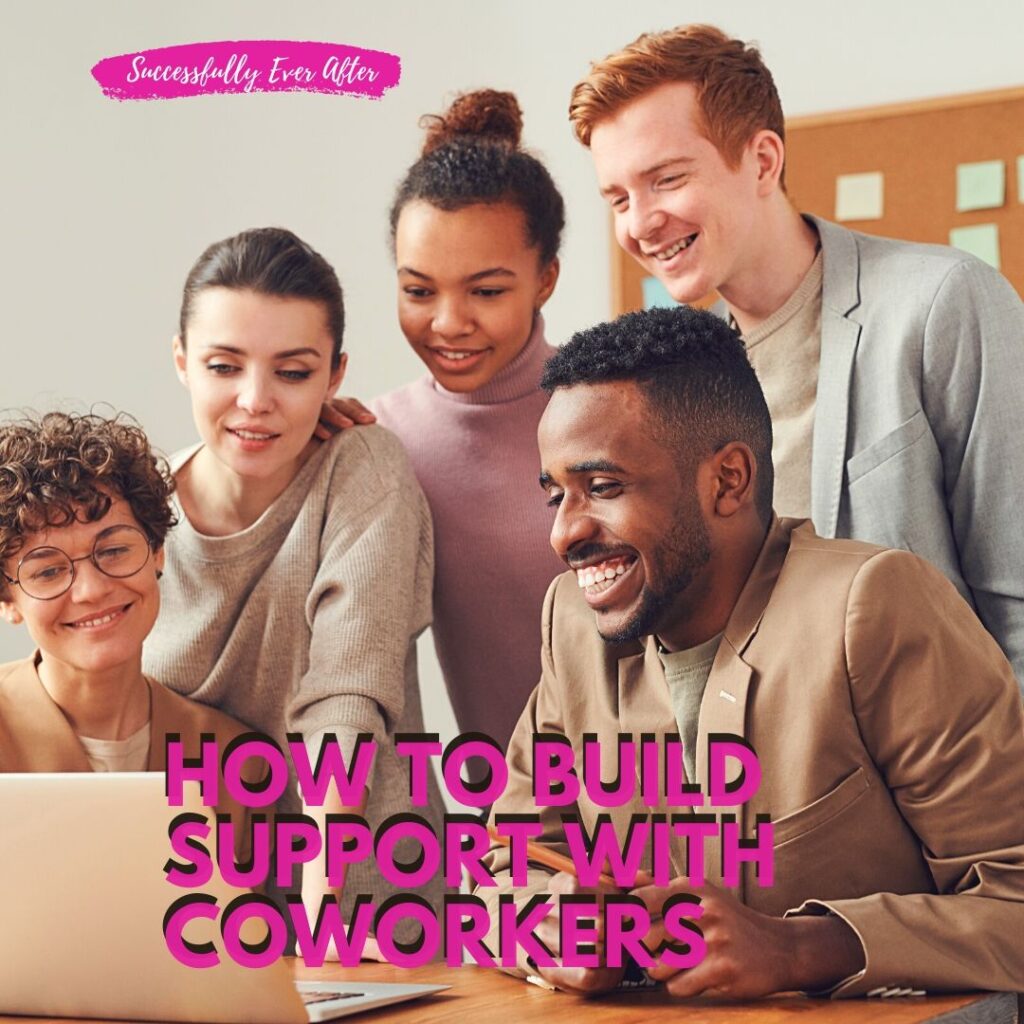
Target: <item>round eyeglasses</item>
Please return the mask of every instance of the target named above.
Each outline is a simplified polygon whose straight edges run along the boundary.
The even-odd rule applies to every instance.
[[[15,579],[3,572],[8,582],[19,586],[25,594],[39,600],[53,600],[69,590],[75,579],[76,563],[88,560],[102,573],[113,578],[126,578],[137,574],[146,564],[152,551],[151,543],[140,529],[126,525],[116,525],[103,530],[95,539],[92,550],[89,554],[73,559],[59,548],[46,546],[32,549],[20,559]]]

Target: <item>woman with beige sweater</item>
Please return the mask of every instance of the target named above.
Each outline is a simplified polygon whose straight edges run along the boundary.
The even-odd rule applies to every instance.
[[[407,769],[394,754],[394,733],[423,731],[415,658],[415,638],[429,624],[433,557],[428,508],[399,442],[382,428],[346,431],[324,443],[313,438],[322,403],[335,392],[344,372],[342,292],[328,262],[289,231],[258,228],[213,244],[202,254],[186,280],[174,353],[177,372],[190,394],[200,442],[172,459],[181,523],[168,541],[161,616],[146,651],[146,667],[172,688],[239,717],[284,746],[288,733],[300,733],[315,756],[324,737],[333,734],[348,764],[361,734],[376,742],[375,766],[360,804],[345,807],[336,793],[323,807],[303,807],[293,779],[277,812],[306,812],[322,825],[327,814],[362,814],[374,830],[392,814],[410,810]],[[367,861],[351,867],[343,885],[342,912],[347,920],[356,896],[367,892],[379,902],[396,892]],[[323,896],[330,895],[322,858],[304,865],[301,895],[314,921]],[[443,806],[433,779],[429,807],[412,808],[439,831]],[[439,912],[444,889],[439,878],[422,892]],[[403,942],[419,932],[409,921],[396,937]]]

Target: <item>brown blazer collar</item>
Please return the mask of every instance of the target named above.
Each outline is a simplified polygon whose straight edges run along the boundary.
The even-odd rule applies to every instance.
[[[33,772],[88,772],[92,770],[82,745],[59,707],[53,700],[42,684],[37,671],[38,652],[33,656],[11,664],[0,682],[0,712],[11,735],[11,742],[15,752],[13,770]]]
[[[724,637],[738,655],[742,655],[755,635],[773,591],[789,550],[792,531],[803,524],[806,520],[790,519],[781,519],[774,514],[762,547],[725,627]]]
[[[742,656],[757,631],[789,549],[791,532],[804,521],[791,519],[781,520],[774,515],[765,540],[725,627],[724,638],[728,645],[721,646],[712,671],[712,679],[718,683],[718,674],[734,657],[746,667]],[[657,639],[652,635],[647,637],[644,651],[619,659],[619,701],[620,725],[623,731],[636,733],[674,731],[674,715],[664,684],[664,676],[657,650]]]
[[[747,702],[753,671],[742,655],[756,634],[789,549],[791,532],[803,521],[773,517],[766,538],[729,619],[705,689],[700,711],[696,757],[696,780],[706,793],[708,789],[708,740],[712,734],[729,734],[745,739],[747,730]],[[661,736],[678,732],[675,716],[667,690],[655,638],[649,635],[643,653],[619,659],[618,668],[619,729],[623,734]],[[713,839],[708,846],[706,861],[709,880],[721,883],[720,841]],[[717,808],[707,804],[701,813],[732,813],[743,830],[746,816],[745,807]],[[673,863],[677,868],[685,862],[685,850],[677,841],[673,846]],[[662,805],[652,811],[667,814],[679,810]],[[648,814],[653,810],[635,805],[633,811]]]
[[[6,671],[0,678],[0,716],[17,752],[18,770],[48,772],[88,772],[93,771],[83,746],[61,710],[46,690],[38,676],[39,651],[31,656],[5,666]],[[162,689],[147,678],[150,694],[151,736],[162,735],[156,731],[166,716],[166,702]],[[151,741],[147,770],[162,770],[164,763],[164,750],[155,750]]]

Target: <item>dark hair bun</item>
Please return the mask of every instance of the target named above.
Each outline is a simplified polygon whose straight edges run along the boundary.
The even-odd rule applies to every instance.
[[[422,151],[423,156],[458,138],[469,137],[507,143],[512,149],[518,149],[522,130],[522,112],[514,93],[485,89],[459,95],[452,101],[444,115],[427,115],[421,119],[420,126],[426,129],[427,135]]]
[[[394,244],[400,214],[407,203],[420,199],[443,211],[454,211],[470,205],[507,203],[524,212],[528,246],[537,248],[542,264],[546,266],[556,257],[565,220],[563,200],[548,171],[537,158],[519,147],[523,116],[515,96],[507,91],[480,90],[457,96],[443,114],[423,117],[419,125],[428,132],[422,154],[408,171],[397,189],[390,213],[391,239]]]

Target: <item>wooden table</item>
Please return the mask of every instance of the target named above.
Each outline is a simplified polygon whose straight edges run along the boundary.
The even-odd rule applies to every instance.
[[[662,989],[624,992],[593,999],[545,990],[494,970],[472,966],[450,970],[439,964],[408,970],[385,964],[364,963],[355,968],[343,968],[336,964],[308,969],[295,960],[292,965],[296,978],[324,981],[421,983],[450,985],[447,991],[390,1007],[340,1019],[369,1024],[553,1024],[657,1024],[662,1021],[683,1024],[917,1024],[931,1020],[940,1024],[1024,1024],[1017,1014],[1017,997],[1012,994],[973,993],[964,995],[828,1001],[791,995],[740,1003],[674,1000]],[[0,1024],[68,1024],[69,1018],[16,1017],[0,1015]],[[104,1024],[93,1020],[81,1024]]]
[[[1016,997],[1011,994],[976,994],[882,999],[822,1000],[793,995],[742,1003],[682,1002],[672,999],[663,989],[618,993],[590,1000],[566,993],[546,991],[496,970],[472,966],[450,969],[437,965],[405,970],[385,964],[365,963],[353,969],[328,964],[321,968],[307,968],[295,961],[295,976],[302,979],[447,984],[451,989],[423,999],[352,1017],[353,1022],[365,1020],[369,1024],[535,1024],[576,1024],[633,1024],[677,1020],[685,1024],[832,1024],[916,1024],[927,1021],[940,1021],[944,1024],[1013,1024],[1016,1020]]]

